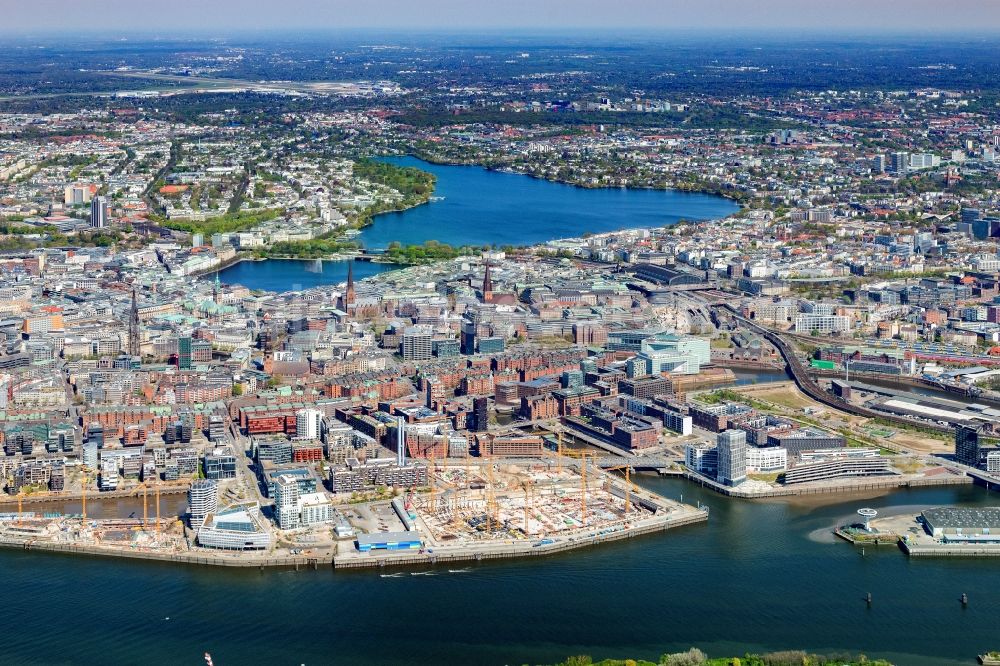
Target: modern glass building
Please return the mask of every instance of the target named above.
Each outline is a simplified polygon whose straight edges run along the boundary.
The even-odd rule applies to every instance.
[[[207,516],[204,523],[198,530],[197,541],[202,547],[229,550],[264,550],[270,546],[271,538],[257,503],[247,503],[227,508]]]

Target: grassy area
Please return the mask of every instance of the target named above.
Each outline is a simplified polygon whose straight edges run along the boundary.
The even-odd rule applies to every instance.
[[[686,652],[662,655],[657,662],[629,659],[608,659],[595,662],[588,656],[571,657],[556,666],[893,666],[889,662],[882,660],[869,660],[865,655],[819,655],[798,651],[786,651],[763,654],[746,654],[740,657],[709,658],[698,649],[692,648]]]
[[[207,218],[203,221],[179,220],[171,220],[155,215],[150,215],[149,220],[171,229],[193,233],[201,233],[208,237],[215,233],[231,233],[248,229],[277,218],[284,212],[280,209],[266,209],[258,211],[243,211]]]

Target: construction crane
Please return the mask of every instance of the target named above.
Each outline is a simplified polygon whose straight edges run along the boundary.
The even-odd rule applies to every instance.
[[[22,514],[22,501],[24,493],[23,488],[19,488],[17,497],[18,505],[18,526],[23,525]]]
[[[572,457],[579,458],[580,465],[581,485],[581,498],[580,502],[581,520],[581,524],[585,524],[587,516],[587,492],[588,488],[587,481],[587,472],[588,458],[596,457],[597,453],[589,450],[570,450],[565,452]]]
[[[625,474],[625,504],[623,516],[627,518],[631,510],[631,490],[632,486],[630,478],[631,470],[632,469],[630,465],[618,465],[607,469],[606,471],[624,470]]]
[[[487,483],[486,504],[487,533],[491,534],[493,530],[493,524],[499,522],[496,513],[497,507],[494,484],[494,471],[492,462],[490,462],[487,468],[487,473],[488,479]]]
[[[156,517],[155,526],[155,531],[158,536],[160,532],[160,487],[158,473],[157,474],[155,489],[155,503],[156,501],[155,512]]]
[[[146,482],[142,482],[134,489],[133,494],[137,495],[140,490],[142,491],[143,503],[143,528],[144,530],[148,529],[148,499],[147,494],[148,490]]]
[[[562,457],[563,453],[562,444],[562,432],[561,429],[558,433],[557,446],[557,469],[560,477],[562,473]]]
[[[87,477],[88,468],[85,464],[82,468],[82,482],[81,486],[82,498],[82,522],[86,522],[87,515],[86,504],[86,495],[88,478]]]
[[[435,460],[435,452],[433,442],[429,450],[428,482],[430,487],[430,496],[429,509],[431,514],[435,513],[435,504],[436,490],[434,478]]]

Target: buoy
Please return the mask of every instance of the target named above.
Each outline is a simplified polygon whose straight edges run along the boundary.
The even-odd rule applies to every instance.
[[[872,594],[868,591],[866,598],[866,602],[869,607],[872,605]]]
[[[967,594],[963,592],[961,596],[961,603],[963,607],[967,606],[968,604],[968,596]]]

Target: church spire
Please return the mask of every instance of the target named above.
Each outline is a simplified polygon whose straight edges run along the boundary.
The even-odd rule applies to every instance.
[[[135,287],[133,287],[132,294],[132,299],[128,324],[128,353],[130,356],[137,357],[141,355],[140,331],[140,322],[137,301],[137,295]]]
[[[488,301],[491,299],[493,290],[491,275],[491,266],[488,260],[486,263],[484,276],[482,290],[484,301]]]
[[[353,305],[355,301],[355,289],[353,271],[353,261],[349,261],[347,279],[347,283],[344,298],[345,305]]]

